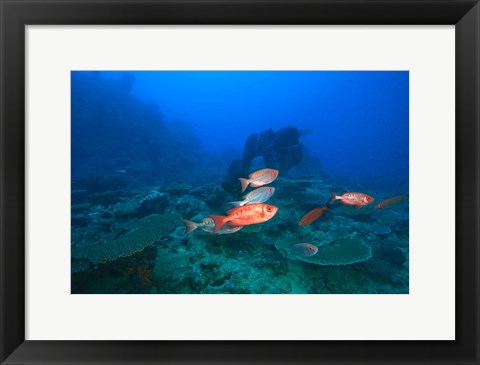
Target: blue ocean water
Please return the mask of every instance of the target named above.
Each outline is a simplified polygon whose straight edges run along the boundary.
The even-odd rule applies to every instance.
[[[72,173],[72,293],[408,293],[409,85],[409,74],[405,71],[193,71],[91,72],[75,71],[71,73]],[[229,201],[240,201],[243,196],[238,179],[263,168],[277,169],[279,177],[266,184],[277,190],[265,203],[279,208],[277,214],[266,222],[245,226],[232,234],[216,234],[201,226],[186,235],[183,219],[200,223],[211,214],[225,216]],[[375,201],[360,208],[330,200],[332,193],[358,192],[373,197]],[[312,257],[293,255],[290,247],[305,242],[318,246],[318,253]],[[307,212],[326,204],[328,209],[319,217],[304,227],[297,223]],[[381,200],[390,199],[384,207],[374,208]]]

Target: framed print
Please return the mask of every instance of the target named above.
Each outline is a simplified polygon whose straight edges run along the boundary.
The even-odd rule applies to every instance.
[[[245,71],[71,71],[71,132],[72,151],[71,164],[71,294],[408,294],[408,83],[408,71]],[[146,107],[134,94],[157,98],[170,107],[161,121],[161,113],[150,110],[143,127],[128,123]],[[377,197],[360,192],[337,195],[334,184],[360,184],[362,180]],[[352,113],[342,115],[327,105],[342,103]],[[372,266],[381,255],[372,255],[373,247],[387,256],[376,269]],[[335,135],[340,129],[344,136],[328,145],[325,135]],[[167,115],[183,114],[182,120],[167,121]],[[346,179],[341,183],[328,175],[327,170]],[[368,135],[371,143],[352,137],[359,134]],[[93,139],[97,118],[104,121]],[[138,150],[136,142],[140,138],[148,148]],[[182,113],[186,100],[192,115]],[[132,116],[123,122],[121,116],[132,110]],[[151,245],[161,239],[168,243],[163,246]],[[365,266],[363,276],[357,269],[363,261]],[[300,121],[285,125],[286,117]],[[323,119],[336,119],[335,123],[319,123]],[[99,100],[103,105],[99,113],[96,108]],[[122,84],[133,88],[122,91]]]
[[[477,1],[343,2],[221,2],[41,1],[25,2],[2,0],[1,190],[1,363],[206,363],[371,363],[479,363],[478,354],[478,98],[480,7]]]

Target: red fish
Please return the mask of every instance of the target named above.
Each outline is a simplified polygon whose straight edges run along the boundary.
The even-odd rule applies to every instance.
[[[380,202],[373,207],[376,209],[382,209],[387,208],[397,203],[408,200],[408,197],[404,195],[400,195],[402,196],[397,196],[387,199],[384,200]]]
[[[272,218],[278,210],[278,208],[274,206],[260,203],[251,204],[234,208],[227,211],[227,216],[208,215],[215,221],[215,227],[214,232],[216,232],[229,221],[230,226],[245,226],[265,222]]]
[[[331,191],[332,196],[331,201],[340,200],[342,204],[351,205],[353,205],[358,209],[373,202],[374,198],[370,196],[363,193],[357,192],[349,192],[342,194],[344,195],[339,196],[332,192]]]
[[[246,190],[249,184],[253,187],[259,187],[268,184],[276,179],[278,175],[278,170],[265,168],[265,169],[259,170],[250,174],[248,178],[239,178],[238,180],[241,182],[242,192]]]
[[[302,226],[308,225],[310,224],[323,215],[324,211],[329,210],[330,210],[327,206],[327,205],[322,206],[324,207],[318,207],[310,211],[302,217],[300,221],[299,220],[299,225]]]

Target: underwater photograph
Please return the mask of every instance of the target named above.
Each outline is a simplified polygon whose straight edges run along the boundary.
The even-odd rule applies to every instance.
[[[71,294],[409,294],[409,71],[71,71]]]

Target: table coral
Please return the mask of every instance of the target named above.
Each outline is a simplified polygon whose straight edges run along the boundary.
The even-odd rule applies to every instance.
[[[93,263],[102,263],[114,260],[121,257],[125,257],[141,251],[147,247],[152,245],[161,238],[173,232],[181,219],[180,215],[169,213],[161,214],[151,215],[144,218],[130,221],[124,225],[126,233],[98,244],[81,247],[72,247],[72,259],[86,259]]]
[[[295,257],[298,259],[310,263],[320,265],[347,265],[365,261],[371,258],[372,254],[371,247],[366,244],[361,238],[345,238],[347,239],[342,239],[320,246],[316,255],[308,257]],[[293,245],[290,242],[280,241],[275,244],[277,249],[284,251]]]

